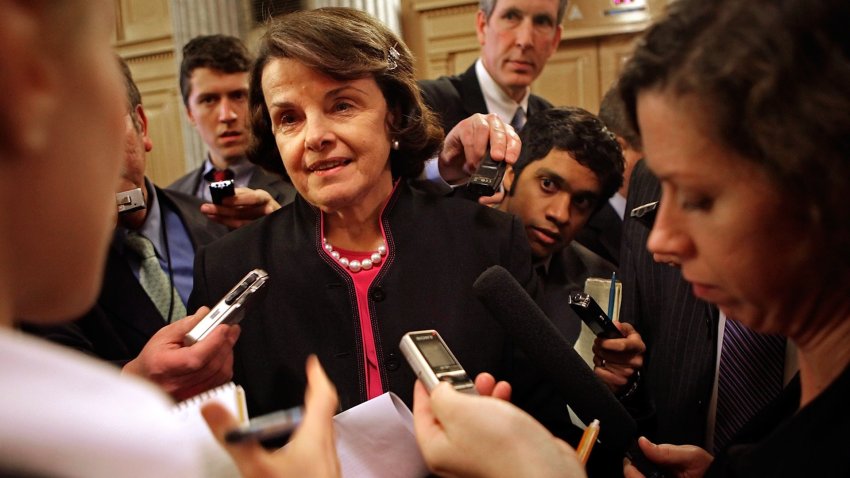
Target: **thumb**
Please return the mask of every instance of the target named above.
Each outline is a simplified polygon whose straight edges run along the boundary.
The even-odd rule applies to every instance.
[[[204,405],[201,409],[203,417],[216,440],[229,454],[240,468],[261,458],[264,454],[264,450],[259,442],[251,440],[239,443],[227,443],[224,436],[230,431],[241,426],[238,422],[222,404],[213,401]]]
[[[198,309],[193,315],[190,315],[183,319],[174,322],[172,323],[177,333],[187,333],[193,329],[208,313],[210,310],[208,307],[204,306]]]
[[[655,463],[667,468],[676,468],[691,462],[693,457],[692,449],[696,447],[665,444],[658,445],[653,443],[644,437],[640,437],[638,443],[646,458]]]

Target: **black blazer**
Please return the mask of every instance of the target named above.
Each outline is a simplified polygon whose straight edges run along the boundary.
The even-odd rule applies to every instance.
[[[415,377],[397,347],[404,332],[425,329],[437,329],[471,376],[490,370],[498,379],[515,380],[514,400],[520,405],[533,410],[532,395],[516,376],[530,384],[503,330],[473,293],[472,283],[490,265],[501,264],[534,293],[537,281],[530,265],[531,253],[520,221],[514,217],[469,201],[420,194],[400,183],[386,206],[381,221],[390,251],[369,291],[369,304],[380,372],[385,391],[393,391],[410,407]],[[364,358],[353,283],[349,275],[321,250],[319,211],[298,196],[294,203],[203,248],[196,257],[194,290],[190,300],[190,308],[215,302],[248,271],[261,266],[270,274],[265,299],[241,321],[242,333],[235,347],[234,380],[245,387],[250,415],[258,415],[302,403],[306,381],[304,366],[308,354],[317,354],[337,390],[343,411],[366,400]],[[562,402],[558,403],[558,419],[566,419]]]
[[[594,213],[584,227],[576,235],[575,240],[614,265],[618,265],[620,258],[620,247],[623,225],[623,220],[607,200],[604,205]]]
[[[291,203],[294,199],[296,192],[291,183],[275,173],[272,173],[255,164],[252,175],[247,186],[252,189],[262,189],[267,191],[279,204],[284,205]],[[195,196],[203,176],[203,165],[189,172],[175,181],[167,187],[168,190],[177,191],[191,196]]]
[[[110,247],[101,291],[95,307],[84,316],[70,323],[57,326],[41,327],[24,327],[27,331],[94,356],[122,366],[137,356],[148,341],[164,324],[162,317],[134,275],[124,258],[115,247]],[[161,207],[170,209],[179,215],[195,248],[209,243],[225,234],[228,230],[223,226],[211,221],[201,214],[199,208],[202,203],[198,198],[156,187],[157,198]]]
[[[488,114],[486,103],[480,87],[475,69],[474,62],[463,74],[449,77],[444,76],[434,80],[422,80],[418,82],[426,104],[438,115],[441,124],[446,134],[462,120],[476,113]],[[527,118],[535,113],[552,107],[552,104],[537,95],[530,94],[528,104]]]
[[[704,446],[707,414],[714,377],[716,354],[717,314],[713,307],[693,296],[690,285],[684,281],[679,270],[670,266],[656,263],[645,247],[650,229],[628,215],[633,208],[659,199],[661,195],[658,181],[645,166],[644,161],[639,161],[633,171],[627,203],[621,254],[620,272],[623,285],[623,296],[620,319],[633,324],[646,343],[647,349],[640,387],[635,412],[642,428],[641,432],[658,443],[689,444]]]

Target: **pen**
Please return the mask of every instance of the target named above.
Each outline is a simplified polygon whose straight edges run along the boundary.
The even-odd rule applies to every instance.
[[[609,290],[608,311],[608,317],[614,320],[614,306],[616,295],[616,271],[612,273],[611,282]]]
[[[288,409],[278,411],[252,419],[248,425],[227,432],[225,436],[225,441],[229,443],[238,443],[250,440],[255,440],[259,441],[283,436],[293,431],[301,422],[303,415],[303,407],[299,406]]]
[[[582,464],[586,464],[592,449],[598,437],[600,424],[599,420],[594,419],[585,429],[577,449],[578,457]]]

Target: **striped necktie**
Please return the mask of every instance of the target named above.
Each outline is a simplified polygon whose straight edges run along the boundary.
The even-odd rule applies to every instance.
[[[168,323],[186,317],[186,309],[169,276],[162,268],[157,257],[153,243],[146,237],[136,232],[130,232],[125,239],[125,246],[139,256],[141,263],[139,274],[139,282],[152,301],[163,318]],[[169,308],[172,312],[169,318]]]
[[[775,335],[762,335],[748,329],[734,320],[726,319],[718,375],[718,387],[714,442],[715,452],[722,450],[746,422],[780,393],[783,384],[786,338]]]
[[[526,121],[526,115],[522,107],[518,107],[512,119],[511,120],[510,124],[518,134],[520,132]]]

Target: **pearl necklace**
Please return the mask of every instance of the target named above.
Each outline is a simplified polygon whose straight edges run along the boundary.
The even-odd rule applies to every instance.
[[[349,259],[341,256],[332,246],[327,240],[323,238],[324,248],[327,252],[345,268],[349,270],[353,273],[357,273],[361,270],[369,270],[375,265],[379,264],[384,256],[387,254],[387,248],[383,243],[378,247],[376,251],[371,254],[369,258],[361,261]]]

